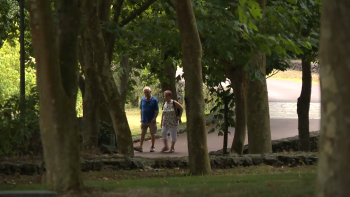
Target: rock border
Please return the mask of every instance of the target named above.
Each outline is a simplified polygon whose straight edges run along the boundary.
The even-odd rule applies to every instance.
[[[274,153],[287,152],[295,151],[293,152],[299,151],[299,137],[297,134],[296,136],[285,138],[280,139],[276,140],[272,140],[272,152]],[[310,151],[312,152],[316,152],[318,151],[318,147],[319,131],[314,131],[310,132]],[[222,149],[221,149],[217,151],[212,151],[208,153],[211,155],[221,155],[222,153]],[[243,155],[248,154],[249,150],[248,149],[248,145],[245,145],[243,151]]]
[[[146,171],[150,170],[169,169],[179,168],[180,169],[188,169],[189,165],[188,156],[184,157],[176,157],[172,158],[168,157],[153,158],[133,157],[116,157],[104,158],[82,159],[81,166],[83,172],[96,171],[135,170]],[[296,153],[279,153],[262,155],[254,154],[249,154],[241,156],[233,155],[210,156],[210,164],[213,169],[227,169],[239,166],[256,166],[260,165],[279,166],[286,166],[293,167],[301,165],[313,165],[317,163],[318,157],[318,153],[312,153],[298,152]],[[24,175],[32,175],[41,174],[38,172],[43,172],[46,170],[41,168],[41,162],[24,162],[20,163],[6,162],[0,162],[0,174],[11,175],[19,174]]]

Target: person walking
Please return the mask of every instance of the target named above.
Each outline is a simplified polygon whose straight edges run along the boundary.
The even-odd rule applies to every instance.
[[[168,90],[164,92],[164,99],[165,101],[163,107],[163,111],[161,121],[162,135],[164,142],[164,146],[161,152],[165,152],[168,151],[171,153],[175,151],[174,146],[177,140],[177,136],[178,122],[180,121],[183,110],[183,108],[181,104],[176,101],[171,99],[172,93],[170,90]],[[171,145],[170,150],[169,150],[167,137],[168,139],[168,132],[170,133],[171,139]]]
[[[157,129],[156,117],[157,118],[159,111],[159,109],[158,100],[154,97],[152,96],[150,87],[145,87],[143,90],[145,97],[143,97],[140,104],[141,116],[141,135],[140,146],[136,147],[134,147],[134,150],[141,152],[143,152],[143,148],[142,148],[145,137],[146,132],[147,134],[147,129],[149,128],[150,130],[152,145],[150,149],[150,153],[155,151],[154,142],[155,144],[155,136]]]

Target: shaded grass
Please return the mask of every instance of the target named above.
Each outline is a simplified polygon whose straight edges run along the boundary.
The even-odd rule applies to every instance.
[[[284,71],[280,71],[276,74],[268,78],[275,79],[291,81],[302,82],[302,72],[300,71],[291,70],[288,70]],[[313,73],[312,74],[312,84],[319,84],[319,74]]]
[[[85,196],[186,196],[190,197],[199,196],[203,197],[210,196],[288,196],[314,196],[315,183],[316,177],[316,166],[307,166],[292,168],[286,168],[266,166],[253,166],[249,167],[237,167],[232,169],[218,170],[213,170],[213,175],[199,176],[191,176],[187,170],[178,169],[158,171],[125,171],[97,172],[83,173],[83,178],[88,189],[86,191]],[[31,185],[21,185],[13,186],[0,184],[0,190],[33,190],[35,189],[44,190],[46,186],[37,184]]]

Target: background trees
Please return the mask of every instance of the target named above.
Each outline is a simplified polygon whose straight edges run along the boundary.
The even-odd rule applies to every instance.
[[[65,22],[65,17],[73,17],[73,11],[67,11],[62,1],[43,3],[42,20],[50,24],[46,29],[33,29],[33,37],[26,33],[27,69],[27,89],[31,88],[35,78],[33,73],[37,70],[38,87],[41,98],[40,114],[42,118],[51,118],[42,122],[41,129],[44,147],[48,146],[48,140],[61,139],[45,154],[56,155],[53,160],[61,157],[74,163],[80,161],[71,157],[65,158],[63,150],[72,149],[72,155],[78,158],[77,126],[74,122],[76,115],[81,116],[83,107],[84,124],[84,147],[98,146],[99,119],[113,126],[116,136],[119,153],[133,156],[132,136],[125,109],[131,106],[138,107],[142,94],[142,88],[147,85],[152,86],[154,95],[161,101],[161,92],[167,89],[174,91],[173,99],[177,99],[176,86],[179,79],[174,77],[177,68],[184,67],[186,107],[191,171],[195,174],[210,173],[206,145],[204,119],[203,89],[208,90],[207,103],[214,104],[211,113],[215,115],[218,128],[236,127],[231,151],[242,154],[248,124],[250,153],[271,153],[268,101],[265,77],[273,71],[286,69],[291,58],[302,58],[305,78],[303,91],[299,100],[298,112],[300,116],[300,149],[308,151],[308,111],[311,82],[309,71],[310,62],[315,60],[318,44],[317,37],[319,29],[318,24],[320,1],[266,1],[243,0],[238,1],[197,0],[180,2],[147,0],[142,1],[122,0],[88,1],[82,13],[78,7],[74,16],[83,20],[69,23]],[[17,114],[16,103],[11,96],[19,93],[17,64],[18,54],[17,49],[18,26],[17,1],[0,0],[0,25],[6,28],[0,29],[0,68],[9,72],[0,72],[0,104],[4,105],[1,118],[2,128],[19,131],[19,136],[25,136],[32,131],[25,132],[15,127]],[[9,132],[3,139],[0,135],[1,148],[0,154],[7,155],[13,148],[12,143],[3,143],[13,134]],[[38,119],[38,101],[33,87],[33,104],[30,108],[33,122]],[[78,71],[83,97],[83,106],[77,89]],[[81,186],[80,180],[71,178],[71,183]],[[229,86],[218,89],[228,79]],[[229,99],[226,112],[224,108],[226,99]],[[53,186],[58,190],[68,185]],[[47,85],[55,86],[54,90],[49,89]],[[75,60],[79,59],[80,71]],[[17,138],[13,138],[8,142],[15,142]],[[74,164],[74,169],[78,171],[78,165]],[[42,36],[49,32],[51,37]],[[49,56],[56,52],[58,56]],[[31,51],[34,45],[36,52]],[[46,115],[56,113],[57,116]],[[36,21],[32,20],[33,28]],[[67,127],[57,127],[62,124]],[[30,22],[27,15],[26,22]]]

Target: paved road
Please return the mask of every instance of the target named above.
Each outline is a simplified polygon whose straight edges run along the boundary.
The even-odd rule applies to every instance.
[[[296,108],[296,103],[301,91],[301,82],[295,82],[272,79],[268,79],[267,81],[269,96],[271,131],[272,139],[277,139],[294,136],[298,134],[298,126]],[[135,152],[135,156],[152,157],[173,157],[186,156],[188,155],[187,144],[187,134],[182,134],[178,136],[178,140],[175,146],[175,153],[160,153],[161,148],[163,147],[163,139],[157,139],[155,144],[156,152],[150,154],[149,149],[151,145],[151,141],[144,142],[144,153]],[[315,131],[320,129],[320,85],[312,85],[312,92],[310,110],[310,131]],[[215,151],[221,149],[223,144],[223,137],[217,135],[217,132],[207,135],[208,151]],[[230,128],[229,130],[231,134],[228,141],[229,146],[231,146],[233,140],[234,128]],[[210,127],[206,130],[209,131]],[[138,143],[134,144],[138,146]]]
[[[289,102],[293,103],[297,102],[297,98],[300,96],[301,88],[301,82],[297,82],[281,80],[273,79],[267,79],[268,92],[269,96],[269,102]],[[318,85],[312,85],[312,89],[311,102],[314,103],[320,103],[320,86]]]

